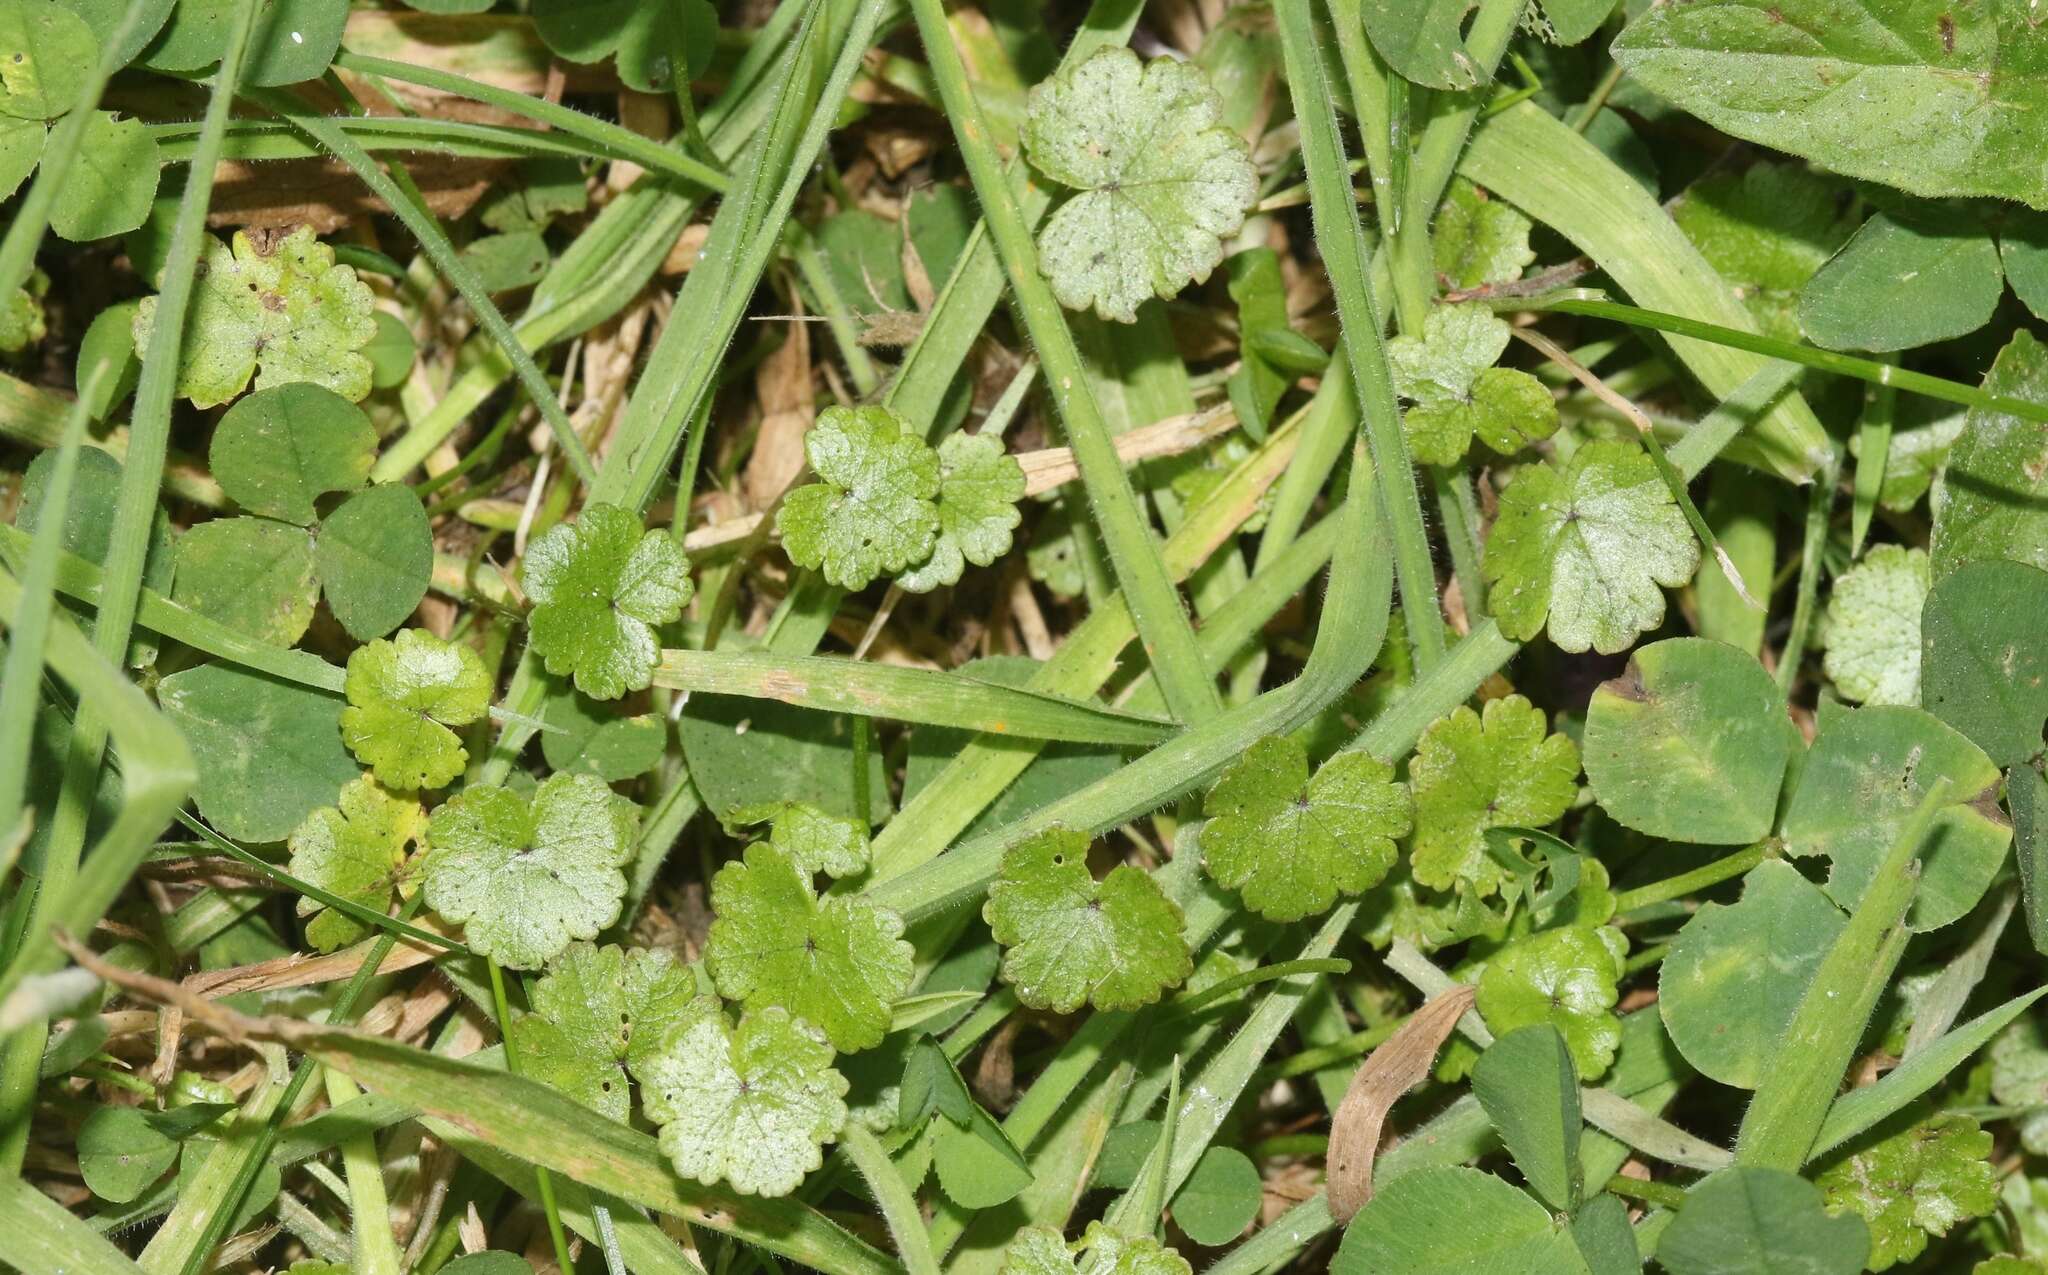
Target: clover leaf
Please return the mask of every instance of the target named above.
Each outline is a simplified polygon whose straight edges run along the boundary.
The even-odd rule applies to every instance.
[[[1241,894],[1246,906],[1272,921],[1291,921],[1327,911],[1340,895],[1361,893],[1382,881],[1398,857],[1394,840],[1411,829],[1411,804],[1406,789],[1392,780],[1392,767],[1364,752],[1340,753],[1310,777],[1305,746],[1291,735],[1257,740],[1206,796],[1200,842],[1204,865],[1218,883]]]
[[[1070,309],[1092,309],[1104,319],[1134,323],[1138,306],[1151,297],[1171,298],[1190,282],[1204,279],[1223,258],[1222,239],[1237,232],[1257,195],[1257,176],[1243,139],[1220,118],[1221,104],[1200,68],[1165,57],[1146,62],[1119,44],[1067,68],[1031,89],[1022,140],[1031,163],[1054,181],[1079,192],[1054,211],[1039,234],[1040,263],[1057,298]]]
[[[387,911],[400,887],[409,846],[422,838],[427,818],[415,800],[389,791],[368,774],[342,787],[337,805],[313,810],[288,839],[290,873],[329,892],[376,911]],[[370,927],[311,898],[300,898],[299,915],[312,917],[306,928],[307,941],[320,951],[334,951],[368,936]]]
[[[679,543],[666,531],[645,529],[634,513],[609,503],[586,506],[575,523],[558,524],[528,546],[519,570],[520,583],[534,604],[529,615],[530,640],[551,674],[572,675],[577,688],[594,699],[608,700],[648,686],[660,652],[655,626],[674,622],[694,592],[687,559]]]
[[[1924,550],[1888,544],[1873,547],[1860,563],[1836,578],[1826,614],[1824,670],[1843,699],[1874,704],[1918,704],[1920,699],[1921,615],[1930,587],[1929,559]]]
[[[538,968],[577,939],[589,940],[618,917],[626,885],[621,868],[631,858],[638,810],[593,776],[556,774],[540,784],[529,799],[508,788],[471,787],[459,793],[434,812],[429,827],[424,889],[427,903],[444,918],[464,924],[467,942],[474,951],[516,968]]]
[[[357,491],[367,484],[376,454],[378,436],[367,415],[348,400],[321,386],[296,383],[256,392],[235,403],[222,416],[209,445],[209,468],[228,496],[249,513],[302,526],[315,525],[320,516],[314,501],[324,495]]]
[[[1533,1024],[1547,1023],[1560,1031],[1580,1075],[1588,1080],[1599,1077],[1612,1063],[1622,1038],[1621,1020],[1612,1011],[1619,998],[1618,983],[1623,971],[1621,958],[1614,948],[1626,943],[1609,927],[1567,926],[1531,934],[1515,941],[1489,960],[1479,980],[1475,1003],[1496,1036]]]
[[[615,54],[619,76],[629,87],[644,93],[668,94],[675,85],[675,57],[681,52],[685,82],[703,75],[717,44],[718,14],[708,0],[669,0],[653,5],[634,0],[536,0],[531,9],[534,30],[552,51],[567,61],[588,64]]]
[[[1511,454],[1554,433],[1560,423],[1554,399],[1541,383],[1525,372],[1493,366],[1509,343],[1509,325],[1480,304],[1437,307],[1426,317],[1422,335],[1399,335],[1388,341],[1388,358],[1398,393],[1412,403],[1403,418],[1415,459],[1432,464],[1453,465],[1463,457],[1474,434],[1497,453]]]
[[[730,826],[770,824],[769,842],[788,857],[800,872],[842,878],[863,872],[869,864],[870,844],[867,832],[856,819],[832,815],[807,802],[787,801],[741,806],[727,813],[724,821]]]
[[[847,1081],[833,1066],[833,1048],[789,1012],[773,1006],[746,1014],[735,1029],[715,997],[701,996],[691,1003],[653,1054],[632,1064],[648,1116],[660,1126],[659,1144],[680,1175],[708,1185],[723,1181],[741,1193],[769,1196],[786,1195],[822,1163],[821,1145],[834,1139],[847,1118]]]
[[[1659,586],[1676,587],[1690,581],[1699,561],[1698,544],[1648,455],[1634,443],[1600,439],[1581,446],[1562,470],[1546,463],[1521,469],[1500,499],[1499,514],[1486,545],[1482,574],[1491,586],[1489,600],[1503,633],[1524,641],[1543,629],[1547,615],[1550,640],[1563,651],[1613,653],[1626,649],[1639,633],[1655,628],[1664,619],[1665,601]]]
[[[1080,1243],[1070,1247],[1059,1231],[1048,1225],[1033,1225],[1020,1230],[1005,1251],[999,1275],[1074,1275],[1080,1268],[1077,1260],[1083,1252],[1091,1255],[1090,1269],[1105,1275],[1190,1275],[1192,1265],[1176,1251],[1150,1236],[1127,1237],[1099,1222],[1092,1222]]]
[[[1007,552],[1021,517],[1015,506],[1025,493],[1026,479],[1020,462],[1005,452],[999,438],[955,432],[944,439],[937,450],[941,475],[936,501],[940,529],[927,560],[897,579],[903,589],[920,593],[958,582],[966,563],[987,567]]]
[[[803,440],[809,464],[820,480],[789,492],[777,514],[776,524],[789,558],[799,566],[820,571],[829,582],[850,589],[862,588],[879,574],[898,572],[932,554],[941,522],[934,499],[940,491],[940,458],[893,413],[878,406],[826,409]]]
[[[356,649],[348,660],[345,690],[349,705],[341,715],[342,732],[349,749],[387,785],[399,789],[439,788],[460,774],[467,760],[466,749],[451,727],[466,725],[485,715],[491,694],[491,679],[480,658],[468,645],[444,641],[423,630],[408,628],[390,640],[378,639]]]
[[[1563,734],[1547,734],[1544,714],[1519,694],[1487,702],[1482,715],[1462,706],[1430,725],[1421,737],[1409,770],[1415,805],[1415,831],[1411,847],[1411,869],[1418,883],[1443,890],[1459,883],[1481,898],[1494,894],[1508,873],[1487,851],[1485,831],[1500,826],[1543,827],[1562,816],[1576,796],[1579,755],[1576,745]]]
[[[0,116],[31,120],[50,120],[71,110],[80,100],[100,59],[100,44],[92,29],[81,17],[59,5],[28,0],[0,0],[0,48],[9,51],[0,61]]]
[[[889,1030],[892,1003],[910,987],[915,951],[902,939],[903,923],[899,915],[858,896],[833,895],[819,900],[805,871],[793,856],[771,843],[756,843],[745,850],[743,860],[725,864],[712,879],[710,900],[715,914],[703,959],[721,995],[752,1008],[785,1008],[820,1029],[838,1050],[852,1052],[878,1045]]]
[[[1528,242],[1534,224],[1517,209],[1459,177],[1452,182],[1430,229],[1435,270],[1452,289],[1465,289],[1519,278],[1524,268],[1537,259]]]
[[[1919,1256],[1926,1248],[1928,1235],[1943,1236],[1959,1222],[1991,1214],[1998,1204],[1997,1175],[1988,1158],[1994,1139],[1968,1115],[1945,1112],[1864,1143],[1821,1169],[1814,1179],[1832,1213],[1854,1212],[1870,1226],[1872,1245],[1867,1269],[1877,1272]]]
[[[625,1122],[630,1114],[627,1069],[649,1063],[672,1032],[685,1023],[698,992],[691,973],[666,950],[573,944],[528,991],[532,1011],[513,1020],[509,1037],[524,1071],[615,1120]]]
[[[241,393],[254,375],[257,389],[301,381],[321,385],[354,402],[371,391],[371,363],[360,351],[375,336],[374,297],[352,267],[336,264],[334,250],[316,239],[310,227],[302,226],[264,252],[239,230],[229,246],[207,235],[181,356],[177,392],[200,408],[223,404]],[[156,298],[143,298],[133,322],[137,355],[145,356],[155,325]]]
[[[1147,872],[1127,864],[1117,865],[1098,883],[1087,867],[1088,836],[1056,825],[1006,850],[996,879],[990,886],[982,914],[1004,950],[1000,973],[1025,1005],[1067,1013],[1086,1003],[1100,1009],[1134,1009],[1155,1001],[1164,989],[1183,982],[1194,969],[1184,936],[1182,911]]]

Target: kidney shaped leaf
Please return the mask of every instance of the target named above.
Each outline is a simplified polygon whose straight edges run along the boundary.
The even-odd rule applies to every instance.
[[[1420,884],[1444,890],[1460,883],[1481,898],[1495,893],[1508,872],[1488,854],[1485,835],[1488,828],[1504,826],[1541,827],[1563,816],[1577,793],[1578,750],[1567,736],[1547,734],[1543,713],[1520,695],[1487,702],[1482,715],[1462,706],[1434,723],[1423,734],[1409,769],[1415,800],[1415,831],[1411,849],[1411,871]]]
[[[833,1049],[787,1011],[772,1007],[747,1014],[735,1029],[714,997],[704,996],[694,1000],[654,1054],[632,1064],[648,1116],[660,1125],[659,1142],[680,1175],[709,1185],[722,1181],[741,1193],[771,1196],[786,1195],[822,1162],[821,1145],[834,1139],[846,1118],[847,1080],[832,1068]]]
[[[1400,335],[1388,341],[1387,354],[1399,394],[1412,402],[1403,419],[1416,460],[1450,466],[1463,458],[1474,434],[1497,453],[1511,454],[1554,433],[1560,420],[1551,392],[1526,372],[1493,366],[1508,344],[1510,327],[1484,306],[1472,304],[1436,308],[1426,317],[1422,336]]]
[[[1087,869],[1088,837],[1071,829],[1052,827],[1006,850],[997,878],[989,888],[982,914],[1004,950],[1000,972],[1025,1005],[1066,1013],[1088,1003],[1099,1009],[1135,1009],[1156,1000],[1162,991],[1185,980],[1194,968],[1184,937],[1182,913],[1150,875],[1129,864],[1119,864],[1099,883]]]
[[[586,506],[574,524],[559,524],[529,545],[520,567],[520,582],[534,604],[529,617],[530,640],[552,674],[573,676],[577,688],[595,699],[607,700],[648,686],[660,651],[654,627],[675,621],[695,590],[682,547],[666,531],[645,529],[633,512],[611,504]]]
[[[630,1109],[626,1069],[651,1063],[670,1034],[687,1022],[698,990],[690,973],[667,950],[573,944],[529,990],[532,1011],[513,1020],[510,1036],[523,1072],[549,1084],[616,1121],[626,1122]]]
[[[769,842],[790,858],[800,872],[841,878],[858,874],[867,868],[871,850],[868,834],[857,819],[832,815],[807,802],[790,801],[743,806],[727,813],[724,821],[729,825],[745,826],[766,823],[770,825]]]
[[[529,799],[508,788],[467,788],[435,811],[429,826],[424,888],[427,903],[446,919],[464,924],[468,946],[513,968],[538,968],[577,939],[590,940],[618,917],[626,885],[621,867],[631,858],[637,809],[592,776],[556,774],[542,783]]]
[[[1103,50],[1032,88],[1023,140],[1030,162],[1055,181],[1078,192],[1054,212],[1039,235],[1041,264],[1061,304],[1122,322],[1135,322],[1137,306],[1153,296],[1168,298],[1207,274],[1223,259],[1222,237],[1236,233],[1257,194],[1257,177],[1243,139],[1220,119],[1220,103],[1200,68],[1164,57],[1147,62],[1120,45]]]
[[[1128,1237],[1094,1221],[1078,1245],[1069,1246],[1056,1228],[1039,1224],[1019,1231],[1005,1252],[999,1275],[1075,1275],[1083,1252],[1092,1259],[1089,1269],[1108,1275],[1189,1275],[1192,1266],[1178,1252],[1150,1236]]]
[[[1548,1023],[1562,1034],[1579,1074],[1590,1080],[1604,1073],[1612,1063],[1623,1032],[1612,1007],[1617,1003],[1621,963],[1611,945],[1615,931],[1568,925],[1519,938],[1489,960],[1479,980],[1475,1003],[1491,1028],[1500,1036],[1529,1025]]]
[[[944,439],[937,450],[941,474],[936,502],[940,528],[929,557],[920,565],[899,577],[898,584],[911,592],[927,592],[939,586],[957,584],[966,563],[989,566],[1010,549],[1012,533],[1022,519],[1015,505],[1025,494],[1026,478],[1020,463],[1005,451],[999,438],[955,432]]]
[[[857,408],[827,408],[804,438],[808,463],[820,480],[790,491],[776,517],[785,550],[796,565],[821,572],[829,582],[851,589],[863,587],[879,574],[897,572],[931,554],[941,526],[935,499],[941,489],[939,456],[886,408],[868,406]]]
[[[372,777],[365,774],[341,789],[337,805],[315,809],[291,835],[289,871],[296,877],[374,911],[385,911],[394,899],[410,846],[424,835],[427,819],[416,800],[389,792]],[[333,951],[358,941],[370,932],[363,923],[312,898],[300,898],[299,915],[312,917],[306,928],[307,941],[320,951]]]
[[[341,726],[345,741],[360,761],[374,769],[380,781],[396,789],[439,788],[457,777],[467,760],[467,752],[451,727],[466,725],[482,717],[488,707],[492,683],[480,657],[466,645],[444,641],[423,630],[407,629],[391,640],[375,640],[350,654],[345,685],[349,706],[342,711]]]
[[[1273,921],[1290,921],[1327,911],[1340,895],[1363,893],[1383,879],[1397,859],[1394,838],[1407,834],[1413,821],[1407,789],[1393,780],[1392,767],[1364,752],[1340,753],[1310,777],[1304,745],[1289,735],[1257,740],[1206,796],[1200,842],[1204,865],[1218,883],[1241,894],[1246,906]]]

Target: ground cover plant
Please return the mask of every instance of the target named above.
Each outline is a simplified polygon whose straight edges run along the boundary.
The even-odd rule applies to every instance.
[[[1878,0],[0,0],[0,1267],[64,1275],[884,1272],[973,1275],[1946,1272],[2048,1275],[2048,346],[2048,129],[2038,88],[2048,33],[2025,5]]]

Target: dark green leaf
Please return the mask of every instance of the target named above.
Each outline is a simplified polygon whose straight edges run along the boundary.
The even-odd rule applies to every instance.
[[[166,677],[158,686],[158,702],[185,737],[199,763],[201,778],[195,795],[201,812],[224,836],[261,843],[285,839],[313,810],[334,804],[342,787],[358,775],[356,763],[343,747],[340,729],[341,699],[226,665],[213,663]]]
[[[2017,562],[1980,560],[1946,574],[1928,596],[1922,616],[1922,701],[1926,709],[1968,737],[2003,767],[2030,762],[2043,751],[2043,722],[2048,719],[2048,651],[2040,640],[2048,628],[2048,572]]]
[[[315,554],[315,570],[334,616],[351,635],[362,640],[388,635],[411,615],[425,595],[432,574],[433,544],[426,512],[412,489],[400,484],[381,484],[353,495],[320,525]]]
[[[1578,1077],[1563,1036],[1549,1024],[1537,1024],[1507,1033],[1486,1049],[1472,1069],[1473,1090],[1534,1195],[1556,1213],[1577,1210],[1583,1190],[1580,1151],[1582,1124]]]
[[[1800,323],[1807,337],[1825,349],[1895,351],[1962,336],[1986,324],[2004,288],[1998,250],[1981,221],[1964,214],[1918,214],[1906,220],[1882,212],[1870,218],[1844,248],[1807,283],[1800,300]]]
[[[1858,1216],[1831,1217],[1824,1211],[1819,1190],[1794,1174],[1772,1169],[1734,1168],[1715,1174],[1688,1191],[1685,1204],[1658,1240],[1657,1258],[1672,1275],[1851,1275],[1862,1270],[1869,1250],[1869,1231]]]

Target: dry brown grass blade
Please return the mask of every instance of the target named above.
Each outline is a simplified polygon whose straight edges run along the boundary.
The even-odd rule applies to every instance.
[[[1473,988],[1460,984],[1428,1000],[1397,1032],[1366,1058],[1352,1079],[1333,1118],[1329,1144],[1326,1193],[1331,1216],[1342,1226],[1367,1202],[1373,1194],[1372,1174],[1386,1118],[1396,1100],[1428,1076],[1438,1051],[1473,1001]]]

